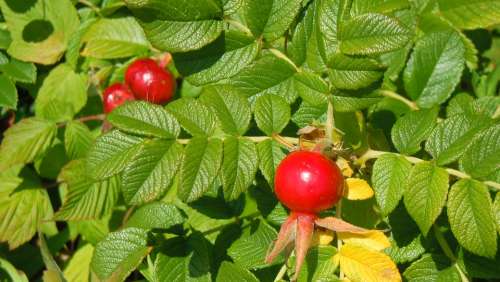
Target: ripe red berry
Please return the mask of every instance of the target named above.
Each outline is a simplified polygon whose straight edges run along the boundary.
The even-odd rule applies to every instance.
[[[135,100],[134,96],[127,87],[127,86],[121,83],[117,83],[112,85],[105,89],[103,93],[103,100],[104,112],[107,113],[111,112],[115,108],[121,105],[127,101]]]
[[[127,69],[125,75],[125,81],[132,91],[137,99],[144,100],[157,104],[163,104],[169,101],[174,94],[175,88],[175,80],[172,74],[158,65],[153,59],[138,59],[131,64]]]
[[[297,151],[288,155],[279,165],[276,172],[275,181],[275,192],[279,200],[293,212],[316,214],[321,211],[330,208],[337,203],[342,194],[343,182],[343,177],[341,171],[336,164],[332,160],[317,152],[307,151]]]

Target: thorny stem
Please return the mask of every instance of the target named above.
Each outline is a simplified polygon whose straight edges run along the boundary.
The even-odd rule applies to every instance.
[[[375,159],[380,157],[385,154],[393,154],[398,155],[403,157],[410,162],[414,164],[425,161],[415,157],[407,156],[391,152],[380,151],[372,150],[371,149],[367,151],[362,156],[358,158],[356,162],[358,165],[362,165],[367,161],[371,159]],[[449,168],[444,168],[449,174],[457,177],[463,179],[473,179],[470,175],[455,169]],[[483,181],[484,184],[492,188],[495,190],[500,191],[500,183],[492,181]]]
[[[419,108],[416,104],[415,102],[411,101],[400,95],[394,92],[387,90],[380,90],[379,93],[383,96],[397,100],[401,101],[402,102],[407,105],[410,109],[414,111],[419,110]]]
[[[457,269],[461,277],[462,282],[469,282],[469,280],[460,267],[456,261],[457,261],[457,259],[448,243],[439,228],[435,223],[433,226],[433,231],[438,243],[445,254],[452,262]]]
[[[85,117],[78,118],[73,121],[76,121],[84,122],[93,121],[101,121],[105,119],[107,117],[103,114],[96,114],[98,115],[83,116]],[[58,127],[62,127],[66,126],[68,122],[63,122],[59,124],[58,123]]]

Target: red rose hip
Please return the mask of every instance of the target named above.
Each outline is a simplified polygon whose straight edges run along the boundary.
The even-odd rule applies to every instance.
[[[337,203],[342,194],[343,180],[342,174],[335,162],[319,153],[310,151],[297,151],[288,155],[279,165],[276,172],[275,181],[275,193],[280,201],[294,212],[299,212],[315,214],[323,210],[330,208]]]
[[[138,59],[131,64],[127,69],[125,75],[125,81],[132,91],[137,99],[148,101],[157,104],[163,104],[169,101],[173,97],[175,89],[175,80],[172,74],[158,65],[153,59]]]
[[[282,225],[279,232],[278,237],[271,251],[266,255],[266,262],[271,263],[279,254],[285,250],[294,242],[295,244],[296,270],[292,280],[295,280],[300,272],[312,240],[316,223],[318,219],[317,214],[322,211],[333,207],[339,200],[342,195],[343,184],[344,180],[341,171],[338,167],[335,162],[318,152],[308,151],[297,151],[291,153],[283,159],[277,168],[275,176],[275,192],[279,201],[290,209],[291,213],[287,219]]]
[[[105,89],[103,93],[103,102],[104,112],[107,113],[111,112],[115,108],[121,105],[127,101],[135,100],[134,96],[127,87],[127,86],[121,83],[117,83],[112,85]]]

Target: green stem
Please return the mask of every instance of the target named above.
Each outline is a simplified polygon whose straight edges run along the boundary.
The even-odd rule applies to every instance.
[[[455,263],[457,259],[448,243],[444,237],[442,233],[439,229],[439,228],[435,223],[432,228],[435,236],[438,242],[438,243],[445,254],[453,263]]]
[[[96,114],[98,115],[83,116],[85,117],[78,118],[73,121],[76,121],[84,122],[93,121],[101,121],[105,120],[106,116],[105,114]],[[63,122],[58,124],[58,127],[62,127],[66,126],[68,122]]]
[[[246,219],[252,219],[261,215],[261,213],[260,212],[256,212],[242,217],[234,217],[226,223],[211,229],[202,232],[203,235],[208,235],[212,233],[217,232],[223,229],[228,226],[239,222]]]
[[[90,1],[84,0],[78,0],[78,2],[88,7],[94,11],[97,15],[102,16],[100,12],[100,9],[92,3]]]
[[[241,23],[237,21],[232,19],[227,18],[223,20],[225,21],[225,22],[233,26],[239,30],[245,33],[250,36],[252,36],[252,33],[250,29]]]
[[[287,266],[286,262],[285,262],[279,271],[274,280],[274,282],[277,282],[283,279],[284,275],[286,274]]]
[[[394,92],[386,90],[380,90],[379,93],[383,96],[397,100],[402,102],[407,105],[410,109],[414,111],[419,110],[419,108],[416,104],[415,102],[411,101],[400,95]]]
[[[438,242],[438,243],[445,254],[452,262],[457,269],[460,275],[462,282],[469,282],[469,280],[458,264],[457,262],[457,258],[451,248],[446,239],[435,223],[432,228],[435,236]]]
[[[243,138],[245,138],[256,143],[259,143],[268,140],[272,139],[275,140],[286,147],[290,149],[292,149],[299,143],[299,139],[294,137],[287,137],[279,135],[275,135],[271,137],[267,136],[243,136]],[[188,144],[191,139],[177,139],[177,142],[181,144]]]
[[[280,51],[279,50],[274,48],[269,48],[271,49],[268,49],[271,53],[277,57],[286,61],[291,65],[294,67],[297,72],[301,72],[301,70],[293,61]]]
[[[369,149],[360,157],[356,160],[356,164],[363,166],[366,161],[371,159],[375,159],[380,157],[386,154],[394,154],[403,157],[407,160],[414,164],[425,161],[415,157],[402,155],[397,153],[381,151],[373,150]],[[469,175],[456,169],[448,168],[444,168],[449,174],[457,177],[463,179],[474,179]],[[497,191],[500,191],[500,183],[492,181],[483,181],[484,184],[492,188]]]
[[[326,129],[326,136],[328,140],[328,141],[330,145],[333,141],[334,134],[333,136],[333,134],[335,126],[334,115],[334,109],[333,104],[331,100],[329,100],[328,105],[327,112]]]

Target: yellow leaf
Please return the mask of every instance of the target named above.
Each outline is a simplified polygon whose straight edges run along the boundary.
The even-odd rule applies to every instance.
[[[344,177],[350,177],[353,175],[353,171],[348,162],[348,161],[343,158],[339,156],[336,161],[336,163],[341,170],[342,173]]]
[[[391,246],[389,240],[382,231],[376,230],[371,230],[371,231],[364,233],[338,232],[337,237],[342,240],[346,243],[350,243],[359,245],[378,251],[380,251]]]
[[[373,197],[374,193],[373,189],[370,186],[365,180],[357,178],[348,178],[344,181],[346,182],[347,192],[346,198],[350,200],[364,200]]]
[[[324,229],[316,229],[314,233],[313,239],[311,244],[314,246],[319,245],[329,245],[333,240],[335,236],[335,234],[333,231]]]
[[[401,276],[394,262],[386,254],[368,249],[358,245],[350,244],[344,244],[339,252],[340,268],[351,281],[356,282],[397,282],[401,281]]]

